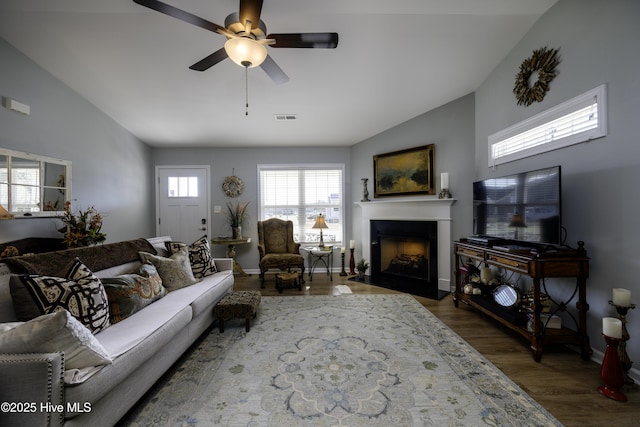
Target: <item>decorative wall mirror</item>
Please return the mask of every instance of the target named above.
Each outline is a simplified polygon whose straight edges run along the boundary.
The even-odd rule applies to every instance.
[[[71,199],[71,161],[63,160],[0,148],[0,205],[15,217],[28,217],[57,216],[64,210],[64,202]]]

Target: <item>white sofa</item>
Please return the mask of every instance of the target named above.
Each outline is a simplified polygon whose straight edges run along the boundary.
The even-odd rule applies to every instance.
[[[234,286],[233,261],[227,258],[214,259],[218,272],[204,278],[196,284],[169,292],[163,297],[123,320],[110,326],[94,335],[112,359],[112,363],[102,366],[84,382],[72,385],[64,383],[64,353],[52,352],[42,354],[6,354],[0,349],[0,402],[36,403],[25,408],[14,406],[15,410],[23,409],[23,413],[0,411],[0,426],[111,426],[127,413],[146,392],[213,322],[213,306]],[[0,264],[0,322],[16,321],[8,284],[11,272],[9,266]],[[112,266],[93,272],[98,277],[111,277],[129,272],[141,262],[133,260]],[[147,239],[160,254],[164,252],[164,243],[169,237]],[[108,256],[110,244],[102,245]]]

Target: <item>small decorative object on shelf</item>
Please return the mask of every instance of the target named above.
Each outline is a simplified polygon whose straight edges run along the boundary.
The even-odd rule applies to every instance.
[[[78,247],[89,246],[104,242],[106,239],[106,234],[101,232],[102,223],[103,219],[101,214],[94,209],[93,205],[84,211],[79,210],[77,214],[71,213],[71,201],[66,201],[64,205],[64,214],[58,218],[65,224],[58,231],[64,234],[64,242],[69,248]]]
[[[598,392],[611,399],[623,402],[627,401],[627,397],[621,390],[624,383],[624,376],[621,362],[619,357],[618,350],[619,345],[622,340],[622,325],[619,319],[608,317],[603,318],[603,334],[606,344],[606,350],[603,360],[600,374],[604,384],[598,388]]]
[[[361,202],[368,202],[370,201],[369,196],[369,192],[367,187],[368,183],[368,178],[363,178],[361,179],[363,186],[363,194]]]
[[[626,317],[629,309],[635,309],[635,304],[630,304],[630,291],[623,289],[613,289],[613,300],[608,303],[614,306],[618,314],[618,318],[621,322],[621,340],[618,346],[618,352],[624,375],[624,383],[630,385],[635,383],[628,373],[633,363],[628,356],[626,349],[626,343],[630,337],[626,327],[627,322]]]

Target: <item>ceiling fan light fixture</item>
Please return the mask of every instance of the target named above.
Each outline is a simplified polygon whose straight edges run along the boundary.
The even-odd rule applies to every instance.
[[[251,68],[261,65],[267,57],[267,51],[264,45],[249,37],[238,37],[236,38],[232,38],[226,41],[224,47],[225,50],[230,59],[235,63],[241,66]]]

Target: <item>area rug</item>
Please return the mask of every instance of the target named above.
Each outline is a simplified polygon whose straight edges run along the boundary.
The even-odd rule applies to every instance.
[[[215,328],[185,355],[123,421],[120,425],[143,426],[425,426],[560,426],[559,422],[493,365],[409,295],[347,295],[333,296],[309,296],[263,297],[258,315],[247,334],[242,320],[228,322],[222,335]]]

